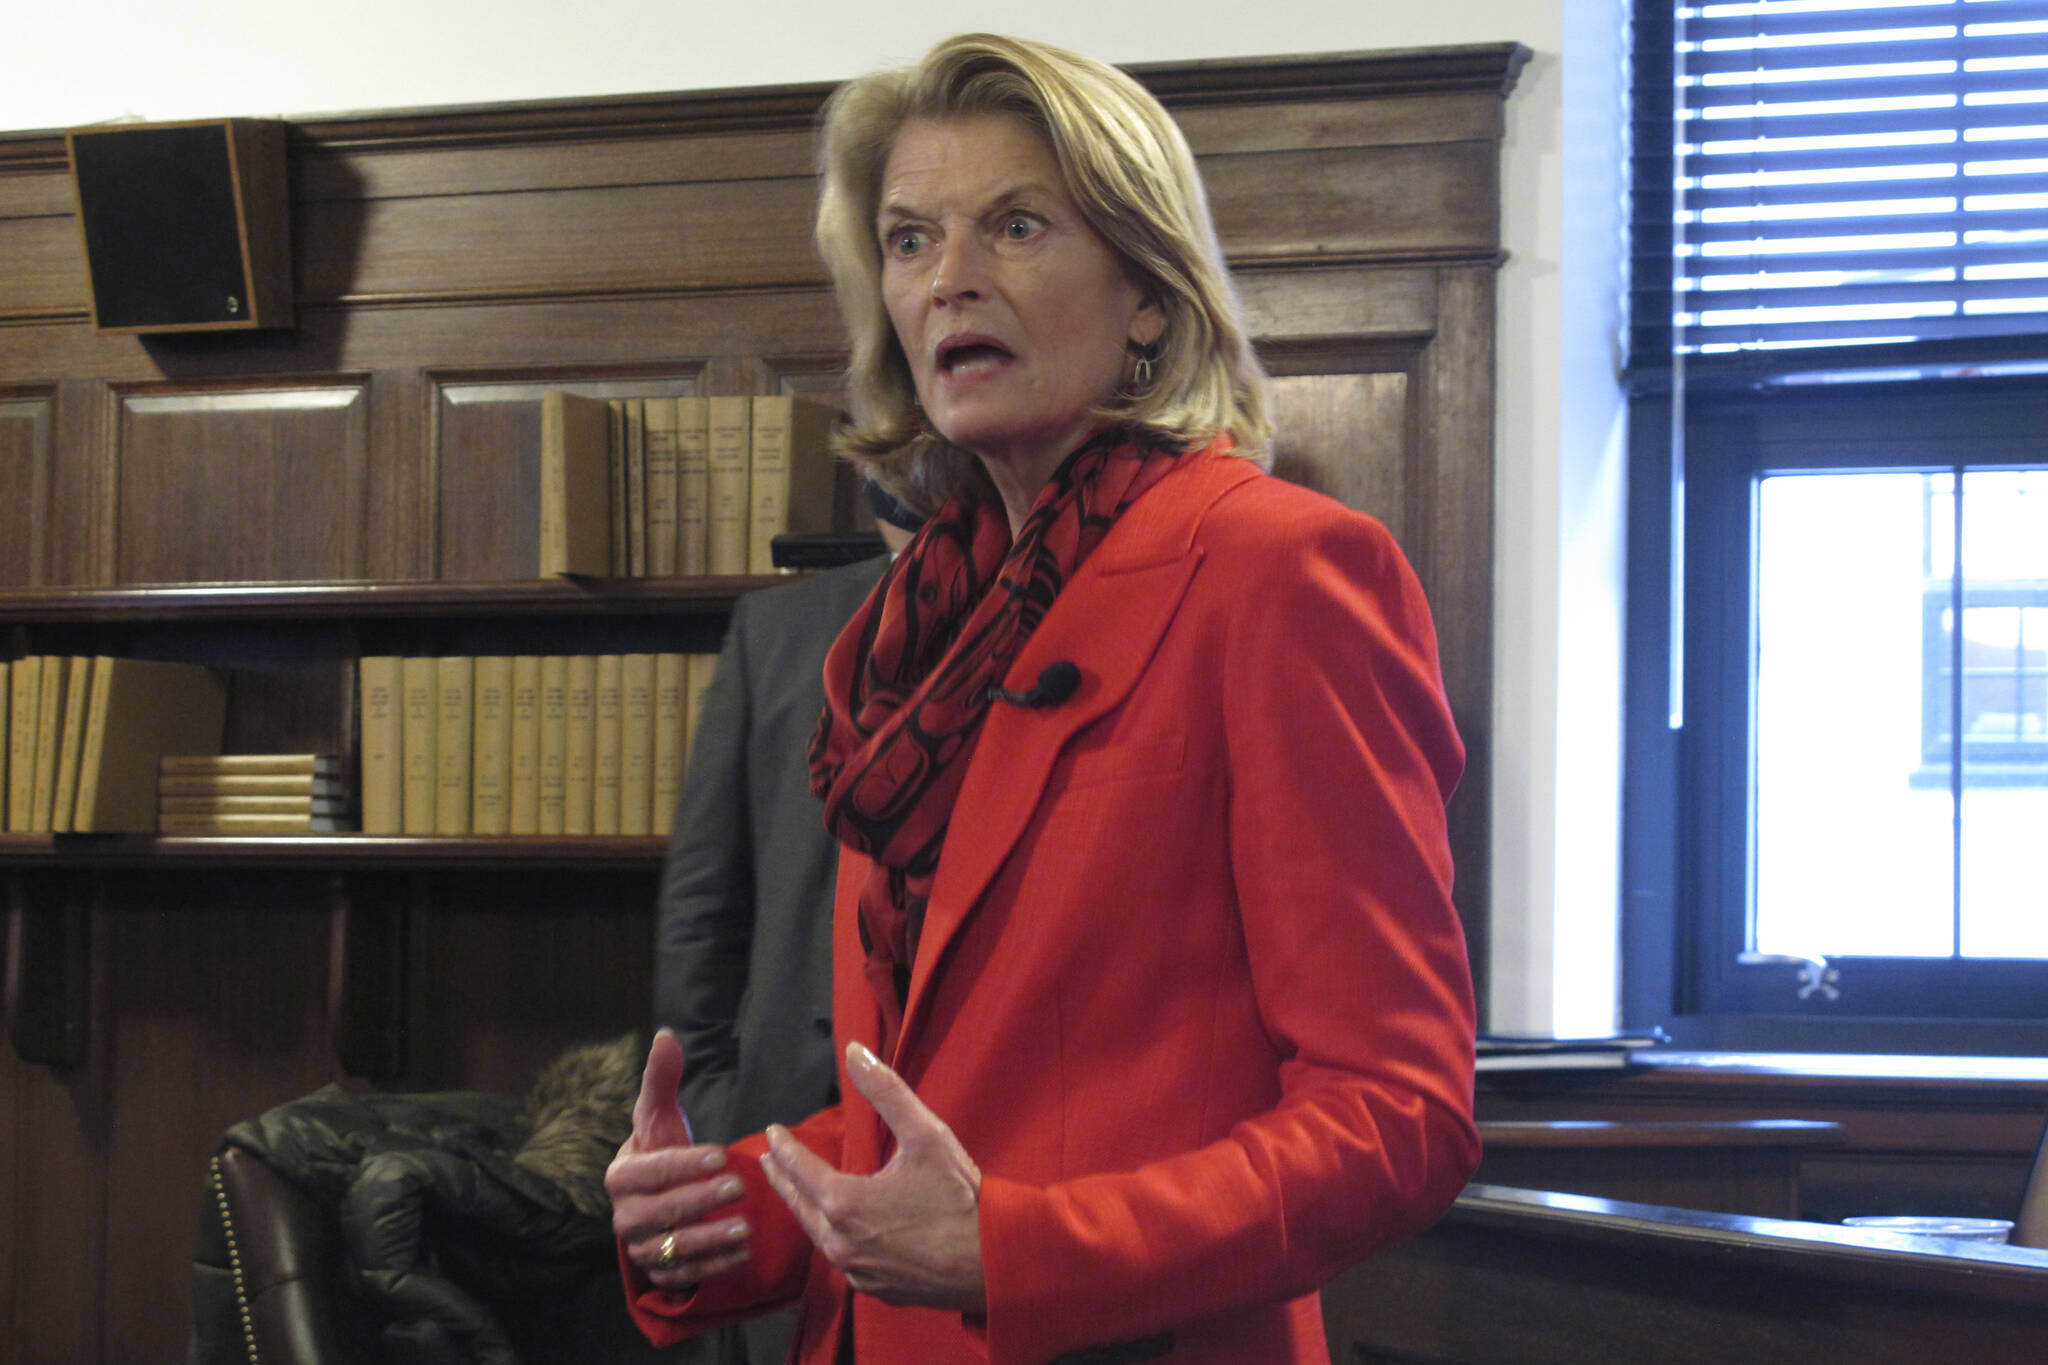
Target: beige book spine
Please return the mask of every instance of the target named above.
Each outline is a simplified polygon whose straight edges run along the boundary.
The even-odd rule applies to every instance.
[[[234,754],[230,755],[166,755],[160,764],[160,772],[165,775],[233,773],[254,774],[329,774],[341,772],[346,766],[338,755],[290,754]],[[398,692],[395,686],[392,690],[395,701]]]
[[[263,814],[187,814],[165,813],[159,816],[159,832],[168,835],[203,836],[223,836],[310,833],[340,833],[348,830],[348,823],[341,817],[309,814],[291,815]]]
[[[644,399],[645,509],[647,573],[651,576],[672,576],[676,573],[677,553],[676,497],[677,493],[677,410],[675,398],[662,397]]]
[[[684,706],[685,752],[694,747],[696,730],[701,715],[703,695],[714,677],[718,656],[714,653],[695,653],[687,656],[687,690]]]
[[[77,783],[73,794],[72,831],[91,831],[93,814],[97,806],[100,769],[104,762],[104,733],[114,661],[106,656],[95,656],[90,660],[86,697],[86,709],[78,765]]]
[[[36,770],[32,793],[32,831],[51,832],[59,763],[64,704],[67,698],[67,683],[71,668],[70,656],[52,655],[41,657],[42,677],[39,690],[36,744]]]
[[[533,655],[514,656],[512,673],[511,766],[508,829],[514,835],[539,834],[540,696],[541,686],[541,659]]]
[[[623,656],[609,654],[597,656],[595,680],[595,720],[592,833],[598,835],[616,835],[621,833],[621,797],[623,726]]]
[[[626,462],[626,526],[628,546],[627,574],[641,578],[648,574],[646,485],[645,420],[646,399],[621,399],[622,438]]]
[[[9,745],[11,754],[6,826],[9,832],[28,832],[32,829],[33,795],[36,766],[36,728],[42,672],[40,656],[25,656],[15,661],[12,670]]]
[[[597,663],[595,655],[576,655],[568,658],[566,690],[567,694],[567,730],[564,777],[564,834],[585,835],[593,833],[593,803],[595,771]]]
[[[676,399],[677,478],[676,507],[677,530],[677,555],[675,572],[680,575],[702,575],[708,572],[709,516],[709,453],[708,400],[700,397],[685,397]]]
[[[433,657],[409,657],[402,660],[402,687],[401,750],[403,769],[402,832],[408,835],[434,834],[438,760],[436,661]]]
[[[510,801],[512,725],[511,695],[512,683],[512,660],[510,656],[483,656],[473,659],[473,722],[469,832],[477,834],[504,834],[510,831]]]
[[[757,397],[753,402],[750,477],[749,572],[757,575],[775,573],[771,547],[775,536],[786,533],[817,533],[831,530],[833,518],[833,461],[830,436],[841,414],[827,405],[791,395]]]
[[[666,836],[671,833],[687,758],[684,728],[688,662],[681,653],[663,653],[655,655],[654,714],[654,771],[650,833]]]
[[[225,728],[227,689],[225,678],[200,665],[108,657],[96,661],[91,682],[74,828],[86,832],[148,832],[156,828],[160,766],[163,756],[218,753]]]
[[[160,814],[195,815],[199,814],[346,815],[351,807],[344,796],[216,794],[212,795],[164,795],[159,798],[158,807]]]
[[[213,774],[175,773],[160,775],[155,788],[160,797],[253,796],[347,799],[348,787],[340,775],[239,773]]]
[[[538,832],[546,836],[565,833],[565,779],[568,733],[568,660],[567,656],[553,655],[541,657],[539,752]]]
[[[747,397],[721,396],[708,399],[708,573],[715,576],[746,574],[748,570],[749,468],[751,457],[751,399]]]
[[[620,834],[630,836],[643,836],[651,834],[654,784],[655,658],[650,652],[623,655],[621,684],[623,693],[621,724]]]
[[[67,668],[65,697],[51,824],[53,832],[69,832],[75,828],[76,797],[81,765],[89,688],[93,662],[90,657],[72,657]]]
[[[607,399],[608,419],[608,446],[609,573],[613,577],[625,576],[629,572],[630,546],[627,519],[628,499],[627,480],[626,429],[623,399]]]
[[[8,830],[7,809],[9,802],[9,773],[13,745],[10,718],[12,710],[12,662],[0,658],[0,833]]]
[[[443,656],[436,659],[437,737],[434,833],[440,836],[469,834],[473,780],[474,659],[470,656]]]
[[[360,809],[363,833],[393,836],[402,832],[403,784],[402,743],[402,660],[395,656],[365,656],[358,661]],[[314,756],[295,756],[312,762]]]
[[[543,396],[540,464],[538,573],[543,577],[558,574],[605,575],[609,570],[611,551],[609,497],[610,476],[607,407],[604,401],[552,389]]]

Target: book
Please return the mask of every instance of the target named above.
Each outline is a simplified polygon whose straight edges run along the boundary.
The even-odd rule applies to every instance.
[[[462,835],[470,832],[473,773],[474,660],[469,656],[441,656],[435,660],[436,726],[434,833],[438,835]]]
[[[40,658],[42,677],[39,687],[36,729],[36,769],[32,790],[31,831],[51,832],[60,753],[63,712],[71,666],[70,656],[50,655]]]
[[[628,504],[627,480],[626,431],[622,400],[607,400],[607,440],[609,573],[615,577],[624,576],[628,573],[630,552],[626,516]]]
[[[290,815],[345,815],[351,812],[351,803],[345,795],[206,794],[202,795],[161,795],[158,803],[159,815],[239,814]]]
[[[7,809],[9,794],[9,769],[12,746],[9,719],[12,698],[11,661],[0,658],[0,832],[7,829]]]
[[[631,653],[622,657],[621,672],[622,706],[620,724],[619,834],[641,837],[651,833],[654,782],[655,660],[652,653]]]
[[[293,773],[224,773],[210,774],[179,772],[161,774],[155,784],[158,797],[221,798],[233,796],[293,797],[347,800],[350,796],[346,778],[339,774]]]
[[[627,548],[626,574],[638,577],[647,576],[646,458],[645,453],[645,399],[630,398],[618,400],[625,471],[625,525]]]
[[[772,556],[775,535],[829,532],[833,526],[835,464],[831,445],[832,433],[844,415],[833,406],[799,396],[760,396],[753,399],[749,478],[748,573],[763,575],[777,571]]]
[[[149,832],[155,828],[160,761],[167,754],[218,753],[225,730],[227,689],[224,677],[199,664],[101,656],[93,661],[73,829],[85,832]]]
[[[436,660],[431,657],[406,657],[401,662],[401,755],[402,773],[401,832],[408,835],[434,834],[437,793],[436,771],[438,754],[437,719]]]
[[[748,570],[749,471],[751,458],[751,399],[743,396],[720,396],[707,399],[708,446],[707,451],[707,572],[712,575],[745,575]]]
[[[473,660],[473,717],[469,832],[477,834],[502,834],[510,832],[510,799],[512,748],[512,660],[510,656],[480,656]]]
[[[571,574],[601,576],[611,572],[610,460],[609,409],[605,401],[552,389],[543,395],[539,503],[539,576]]]
[[[55,832],[70,832],[75,825],[76,795],[81,768],[89,684],[94,660],[88,657],[73,657],[68,665],[65,700],[50,829]]]
[[[643,427],[644,435],[646,573],[651,576],[673,576],[677,570],[677,401],[670,397],[644,399]]]
[[[596,735],[596,657],[578,654],[567,658],[565,726],[566,730],[563,787],[563,833],[571,835],[587,835],[592,833]]]
[[[568,729],[568,657],[559,655],[541,657],[539,760],[538,832],[545,835],[564,833],[564,786]]]
[[[392,835],[402,833],[404,771],[402,756],[402,660],[395,656],[365,656],[358,661],[360,801],[363,833]],[[274,761],[282,756],[246,756],[255,760]]]
[[[687,679],[687,657],[679,653],[655,654],[654,721],[654,769],[650,833],[665,836],[672,833],[674,816],[687,760],[684,728]]]
[[[14,661],[10,686],[10,718],[8,736],[10,755],[9,785],[6,794],[6,829],[10,832],[30,832],[32,824],[36,726],[42,670],[39,656],[25,656]]]
[[[347,768],[339,754],[261,753],[256,754],[166,755],[160,762],[160,775],[211,775],[215,774],[270,775],[341,775]],[[361,663],[368,664],[373,660],[365,659]]]
[[[676,491],[677,550],[675,572],[679,575],[702,575],[708,572],[709,500],[709,455],[708,400],[700,397],[683,397],[675,400],[677,456]]]
[[[238,836],[304,833],[331,833],[350,832],[351,826],[346,818],[332,815],[304,814],[190,814],[166,813],[159,817],[159,834],[180,836]]]
[[[539,793],[541,658],[533,654],[513,657],[511,703],[511,753],[508,832],[517,835],[539,834]]]
[[[593,776],[591,833],[598,835],[621,834],[623,714],[623,659],[619,654],[597,655],[595,666]]]
[[[6,829],[10,832],[29,832],[32,828],[33,791],[36,767],[35,756],[36,725],[42,672],[40,656],[25,656],[14,661],[10,686],[10,721],[9,726],[10,772],[6,800]]]
[[[1514,1071],[1622,1068],[1632,1064],[1633,1053],[1669,1042],[1660,1028],[1639,1034],[1586,1037],[1566,1037],[1514,1034],[1481,1034],[1476,1042],[1476,1068],[1483,1073]]]

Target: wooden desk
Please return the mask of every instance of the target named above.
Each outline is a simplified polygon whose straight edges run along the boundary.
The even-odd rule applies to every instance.
[[[2026,1058],[1681,1052],[1660,1050],[1634,1054],[1639,1064],[1598,1072],[1530,1072],[1482,1076],[1478,1096],[1478,1116],[1485,1121],[1605,1121],[1630,1124],[1795,1117],[1841,1125],[1840,1142],[1807,1150],[1800,1163],[1798,1216],[1828,1223],[1853,1214],[1888,1213],[2014,1217],[2048,1113],[2048,1059]],[[1497,1178],[1490,1170],[1484,1177],[1495,1184],[1544,1185],[1544,1181]],[[1576,1192],[1642,1199],[1634,1192],[1575,1188]],[[1649,1203],[1693,1203],[1658,1194]]]
[[[1800,1214],[1800,1168],[1807,1153],[1839,1144],[1843,1132],[1837,1122],[1791,1119],[1726,1119],[1722,1120],[1499,1120],[1479,1122],[1486,1153],[1476,1178],[1481,1182],[1764,1217],[1793,1218]]]
[[[1323,1293],[1333,1360],[1350,1365],[1575,1365],[1611,1362],[1651,1365],[2035,1365],[2048,1358],[2048,1252],[1857,1231],[1831,1225],[1754,1218],[1475,1184],[1434,1228],[1339,1276]]]

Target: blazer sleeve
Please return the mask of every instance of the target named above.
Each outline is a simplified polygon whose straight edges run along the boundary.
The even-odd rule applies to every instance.
[[[736,1024],[747,981],[756,903],[749,817],[747,744],[750,722],[749,616],[744,599],[738,606],[702,704],[659,886],[655,938],[655,1022],[672,1028],[683,1045],[685,1064],[680,1100],[699,1141],[721,1141],[731,1136],[729,1119],[739,1052]]]
[[[1379,523],[1333,508],[1232,554],[1213,550],[1201,573],[1231,600],[1219,666],[1230,791],[1225,829],[1252,990],[1278,1067],[1276,1104],[1235,1124],[1221,1141],[1146,1165],[1038,1187],[987,1177],[980,1196],[991,1359],[1022,1362],[1146,1336],[1220,1311],[1301,1297],[1349,1264],[1433,1221],[1463,1187],[1479,1157],[1471,1111],[1474,1008],[1463,934],[1453,906],[1444,804],[1462,768],[1462,751],[1443,695],[1429,614],[1414,576]]]
[[[663,1348],[713,1328],[741,1323],[797,1303],[813,1270],[813,1244],[759,1168],[767,1146],[764,1134],[754,1134],[728,1146],[728,1171],[741,1179],[745,1190],[740,1203],[719,1216],[744,1216],[750,1225],[749,1260],[743,1267],[705,1282],[692,1294],[677,1296],[653,1286],[619,1243],[618,1254],[629,1315],[654,1347]],[[792,1136],[836,1167],[842,1152],[843,1113],[836,1105],[791,1128]]]

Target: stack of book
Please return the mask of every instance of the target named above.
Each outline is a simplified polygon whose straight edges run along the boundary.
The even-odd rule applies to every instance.
[[[48,656],[0,661],[0,789],[8,832],[147,832],[155,828],[157,764],[166,753],[216,753],[221,746],[226,712],[226,683],[220,675],[200,665],[98,656]]]
[[[333,833],[353,829],[349,784],[339,756],[304,754],[240,754],[232,755],[167,755],[161,759],[158,784],[158,831],[163,834],[221,836]]]
[[[717,658],[712,654],[648,653],[626,655],[365,657],[359,663],[361,806],[364,833],[424,835],[667,835],[697,715]]]
[[[540,466],[539,573],[599,576],[743,575],[774,573],[772,545],[775,536],[833,531],[835,469],[830,436],[844,414],[833,406],[794,396],[600,399],[552,389],[543,397]]]

